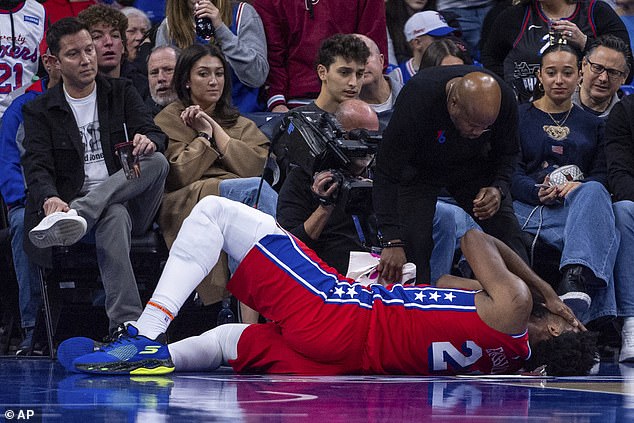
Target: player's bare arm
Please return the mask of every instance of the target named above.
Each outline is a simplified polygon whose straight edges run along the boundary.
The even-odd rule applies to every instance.
[[[532,297],[527,285],[515,274],[510,270],[491,237],[477,230],[469,230],[461,240],[461,248],[474,273],[476,280],[482,285],[483,291],[476,295],[476,306],[478,313],[484,322],[492,328],[504,333],[511,334],[521,333],[526,330],[532,307]]]

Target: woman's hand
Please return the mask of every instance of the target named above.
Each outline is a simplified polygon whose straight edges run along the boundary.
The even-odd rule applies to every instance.
[[[556,31],[562,34],[563,39],[567,40],[569,44],[573,45],[581,50],[584,50],[588,37],[580,30],[576,24],[570,21],[561,19],[563,20],[557,20],[552,22],[552,28]]]
[[[211,20],[214,28],[220,27],[223,23],[220,13],[219,9],[209,0],[198,0],[195,5],[194,10],[194,14],[195,18],[207,18]]]
[[[559,197],[558,194],[558,186],[549,186],[547,187],[542,187],[539,189],[538,196],[540,203],[545,205],[549,205],[557,201]],[[547,179],[544,182],[545,185],[548,185]]]
[[[180,117],[185,124],[193,129],[198,132],[206,132],[209,136],[213,136],[214,128],[213,119],[203,111],[199,105],[193,105],[188,107],[182,112]]]
[[[559,186],[559,192],[558,194],[559,198],[566,198],[568,194],[581,185],[581,182],[575,181],[571,181],[573,182],[567,182],[564,184]]]

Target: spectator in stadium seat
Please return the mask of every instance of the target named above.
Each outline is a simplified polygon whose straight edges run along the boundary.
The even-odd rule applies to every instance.
[[[379,116],[382,129],[384,129],[391,115],[391,111],[402,86],[400,82],[391,77],[384,74],[385,64],[384,56],[381,53],[376,43],[367,36],[360,34],[354,34],[364,42],[370,51],[370,55],[366,61],[362,87],[359,94],[359,98],[369,104],[376,112]]]
[[[242,117],[236,109],[232,107],[228,64],[219,48],[213,44],[194,44],[181,52],[173,76],[173,83],[178,99],[163,109],[155,118],[155,122],[169,136],[169,143],[165,154],[170,164],[170,171],[166,181],[166,189],[159,217],[159,221],[167,246],[171,247],[182,223],[197,203],[205,196],[217,195],[256,206],[255,201],[270,142],[251,120]],[[209,304],[221,301],[228,278],[227,265],[224,260],[205,280],[198,290],[204,303]],[[274,216],[277,198],[275,191],[265,182],[259,199],[258,208]],[[243,320],[256,321],[257,315],[248,318],[243,308]]]
[[[171,45],[184,49],[195,43],[204,44],[212,42],[219,46],[230,67],[231,93],[232,103],[242,113],[258,112],[264,109],[258,98],[261,86],[265,83],[269,70],[269,64],[267,60],[267,43],[262,21],[253,6],[245,2],[233,2],[229,0],[167,0],[166,9],[166,17],[158,28],[155,46]],[[199,18],[210,19],[214,29],[214,35],[209,39],[202,38],[195,33],[194,21]]]
[[[448,25],[440,13],[433,11],[424,11],[412,15],[405,24],[404,31],[405,37],[410,45],[412,53],[412,57],[408,60],[399,64],[397,68],[390,73],[391,77],[404,84],[419,70],[422,56],[431,43],[438,37],[444,37],[453,33],[455,29]]]
[[[32,347],[34,328],[37,314],[41,305],[41,296],[38,269],[25,252],[23,244],[24,222],[24,209],[26,198],[24,178],[20,157],[23,152],[24,131],[22,106],[48,90],[60,81],[60,72],[53,66],[51,54],[48,52],[42,55],[42,62],[49,76],[41,79],[30,86],[23,95],[17,97],[6,110],[2,118],[2,125],[0,129],[0,191],[8,209],[8,218],[11,237],[11,245],[14,269],[18,283],[19,295],[19,306],[21,321],[24,337],[16,352],[17,355],[30,354]]]
[[[28,189],[25,211],[25,230],[29,233],[24,245],[31,259],[40,266],[52,267],[52,247],[77,243],[87,232],[94,239],[99,269],[105,292],[106,312],[109,318],[109,328],[112,334],[123,322],[139,317],[142,307],[129,253],[132,235],[145,234],[151,227],[160,204],[169,165],[160,151],[164,149],[167,138],[154,123],[130,81],[122,78],[108,78],[98,73],[96,50],[87,26],[76,18],[64,18],[52,25],[47,32],[47,43],[54,58],[53,64],[61,73],[62,82],[23,107],[25,136],[24,141],[25,151],[22,162]],[[128,180],[115,153],[115,145],[127,141],[133,142],[132,155],[139,159],[140,173],[134,180]]]
[[[386,44],[385,9],[384,0],[313,0],[293,2],[282,0],[259,0],[253,3],[262,20],[266,34],[270,70],[267,82],[267,108],[274,112],[285,112],[294,107],[307,104],[320,93],[320,81],[314,77],[314,61],[322,41],[337,33],[345,34],[360,33],[375,41],[384,55],[387,51]]]
[[[472,64],[469,55],[450,38],[435,40],[426,50],[421,59],[420,70],[428,67],[467,64]]]
[[[596,37],[607,34],[612,34],[629,43],[629,36],[623,23],[611,7],[602,1],[555,0],[547,2],[536,0],[514,0],[513,6],[501,12],[495,21],[482,52],[482,62],[485,67],[501,76],[514,87],[520,103],[529,101],[538,82],[535,73],[539,66],[541,53],[550,44],[560,40],[572,45],[583,51]]]
[[[412,57],[412,52],[409,44],[405,37],[404,30],[405,23],[414,14],[426,10],[436,11],[436,0],[386,0],[385,4],[386,12],[387,37],[388,53],[387,58],[389,66],[389,71]]]
[[[148,17],[143,11],[133,7],[125,7],[120,10],[128,18],[128,25],[126,31],[126,47],[127,55],[126,60],[135,65],[145,76],[147,71],[146,65],[148,56],[151,49],[149,34],[151,27],[151,23]],[[142,47],[143,44],[147,44],[147,46]]]
[[[147,79],[136,67],[126,60],[126,32],[128,25],[126,16],[114,8],[103,5],[94,5],[84,10],[78,14],[78,18],[88,26],[97,54],[99,72],[106,76],[113,78],[128,78],[144,101],[149,97],[149,88]]]
[[[606,119],[614,106],[619,100],[617,93],[629,73],[630,53],[628,45],[621,39],[612,35],[604,35],[591,42],[585,52],[581,68],[581,82],[573,95],[572,100],[574,104],[593,114]]]
[[[172,82],[177,60],[180,54],[180,49],[170,46],[160,46],[154,48],[148,57],[147,68],[150,96],[145,102],[154,118],[164,107],[178,99]]]
[[[607,316],[613,316],[615,312],[612,275],[620,238],[616,231],[610,196],[606,188],[607,178],[604,145],[604,121],[572,104],[571,98],[579,81],[579,51],[567,44],[555,44],[544,51],[537,76],[545,95],[530,103],[519,105],[520,126],[521,160],[513,176],[511,191],[515,213],[523,229],[562,252],[559,268],[563,276],[556,290],[565,300],[577,303],[571,306],[581,320],[590,321]],[[584,175],[583,181],[571,178],[561,181],[550,181],[549,173],[565,165],[576,165]],[[592,306],[586,315],[591,299]]]

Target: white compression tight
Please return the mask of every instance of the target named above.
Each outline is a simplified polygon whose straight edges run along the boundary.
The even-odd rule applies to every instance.
[[[237,358],[237,347],[238,341],[242,333],[249,325],[245,324],[225,324],[212,329],[206,332],[201,335],[188,338],[169,345],[168,348],[175,366],[176,371],[190,372],[201,371],[209,371],[217,369],[222,364],[227,365],[229,360],[233,360]]]
[[[284,234],[272,217],[249,206],[217,196],[207,196],[198,203],[184,222],[170,251],[169,257],[151,300],[166,309],[175,317],[189,296],[217,262],[222,249],[239,262],[243,259],[256,242],[268,234]],[[159,334],[165,331],[171,321],[163,312],[153,306],[146,306],[135,326],[139,329],[139,333],[153,339]]]

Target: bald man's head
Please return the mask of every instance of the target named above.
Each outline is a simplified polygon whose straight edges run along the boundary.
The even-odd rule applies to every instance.
[[[342,126],[344,130],[349,131],[356,129],[365,129],[371,131],[379,131],[379,121],[376,112],[364,101],[357,99],[350,99],[340,103],[335,112],[334,115],[337,120]],[[364,157],[360,157],[354,158],[349,166],[350,172],[354,175],[360,175],[372,161],[375,155],[371,154]]]
[[[376,112],[364,101],[357,99],[344,100],[339,104],[334,114],[335,117],[345,130],[348,131],[359,128],[374,131],[378,131],[379,127],[379,121]]]
[[[451,80],[447,84],[447,107],[452,121],[463,137],[470,138],[477,138],[487,131],[498,117],[501,105],[502,92],[498,82],[492,76],[482,72],[473,72]]]

